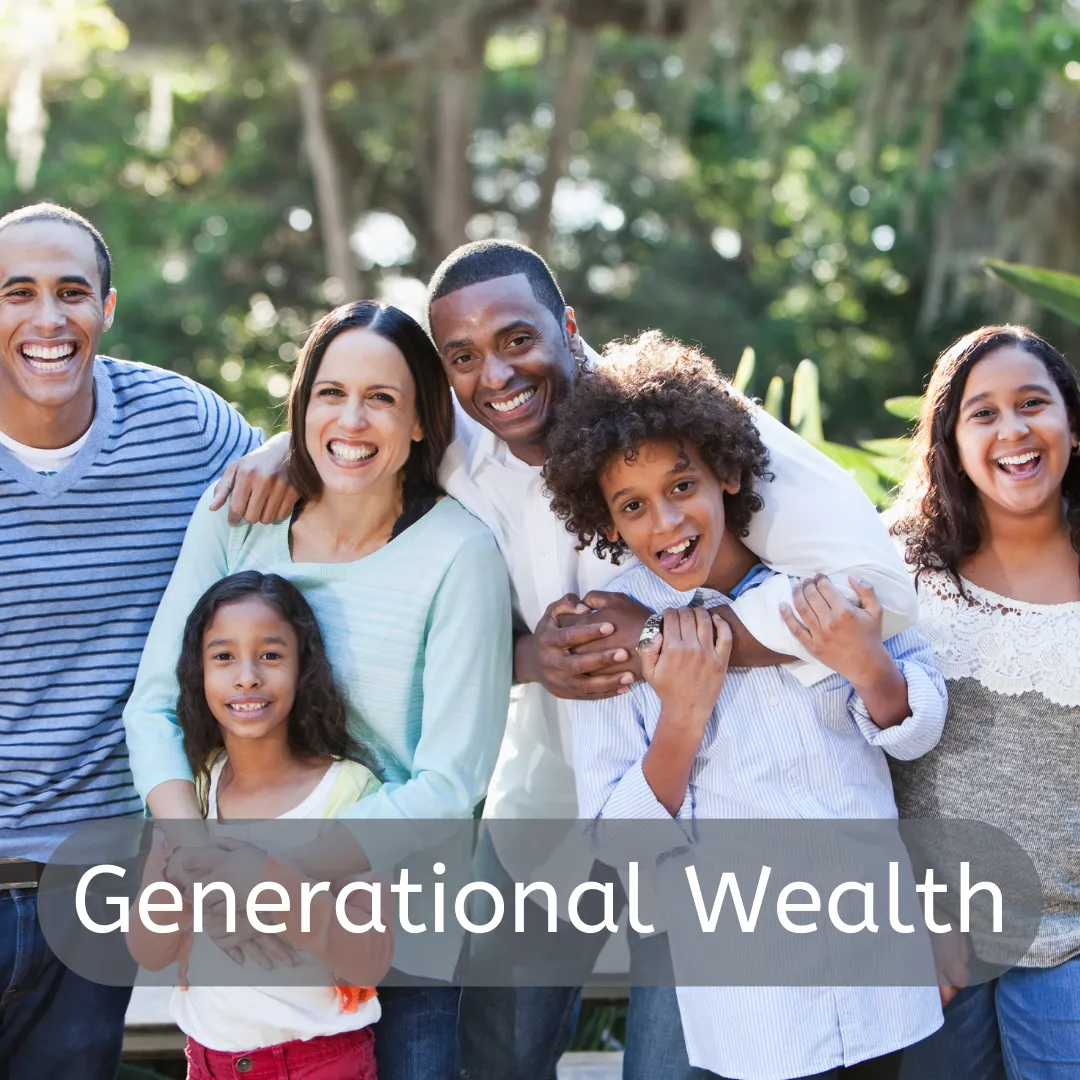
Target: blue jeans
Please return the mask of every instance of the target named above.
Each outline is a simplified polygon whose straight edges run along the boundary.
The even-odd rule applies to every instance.
[[[557,1063],[571,1042],[580,1009],[580,988],[467,988],[462,995],[462,1080],[555,1080]],[[622,1080],[695,1080],[713,1075],[689,1065],[674,987],[635,987],[631,989]]]
[[[906,1051],[902,1080],[1072,1080],[1080,1075],[1080,956],[1052,968],[1013,968],[992,982],[963,989],[944,1011],[945,1024],[937,1033]]]
[[[382,987],[378,990],[382,1014],[374,1029],[376,1062],[379,1080],[453,1080],[457,1070],[456,1037],[460,988],[442,985]]]
[[[706,1070],[693,1067],[689,1064],[675,987],[632,987],[627,1017],[627,1033],[623,1072],[624,1080],[701,1080],[713,1075]]]
[[[465,987],[462,992],[459,1026],[461,1080],[555,1080],[557,1063],[572,1040],[581,1006],[581,987]],[[689,1066],[674,987],[633,987],[627,1021],[627,1041],[623,1071],[624,1080],[691,1080],[709,1075]],[[558,945],[545,943],[543,952],[531,958],[532,970],[541,972],[555,947],[568,951],[584,979],[591,971],[607,937],[602,934],[572,936],[560,933]],[[498,860],[489,835],[482,831],[474,859],[474,878],[491,882],[513,896],[513,884]],[[485,953],[511,947],[500,941],[500,933],[512,934],[512,923],[504,925],[492,933],[470,939],[468,959],[482,964]],[[661,948],[666,955],[666,936],[631,940],[631,962]],[[615,872],[598,865],[593,867],[592,880],[604,880]],[[525,903],[532,916],[546,921],[542,909],[530,900]],[[564,959],[551,969],[563,973],[575,966]],[[658,971],[659,957],[652,955],[647,970]],[[593,914],[586,914],[586,921],[595,921]]]
[[[91,982],[62,965],[45,941],[38,921],[36,889],[0,889],[0,1080],[42,1080],[54,1077],[77,1076],[82,1080],[114,1080],[121,1057],[125,1014],[132,989],[106,986]]]
[[[465,987],[462,992],[459,1031],[461,1062],[461,1080],[499,1080],[510,1077],[520,1080],[555,1080],[557,1063],[571,1041],[580,1009],[580,988],[542,987],[501,988]]]

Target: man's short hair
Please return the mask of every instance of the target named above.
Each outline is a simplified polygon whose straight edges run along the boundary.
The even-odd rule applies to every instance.
[[[0,218],[0,232],[11,226],[41,221],[55,221],[74,226],[88,234],[93,241],[102,290],[102,299],[106,298],[111,288],[111,255],[102,235],[94,225],[81,215],[70,209],[57,204],[42,202],[14,210]]]
[[[438,299],[466,287],[500,278],[521,274],[527,276],[534,298],[550,311],[561,327],[566,306],[562,293],[548,265],[538,253],[523,245],[509,240],[487,239],[460,246],[447,256],[433,274],[428,285],[428,303],[429,327],[431,305]]]

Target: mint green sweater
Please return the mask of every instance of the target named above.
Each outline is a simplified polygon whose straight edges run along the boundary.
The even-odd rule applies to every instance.
[[[512,646],[509,585],[506,568],[490,531],[453,499],[445,496],[432,510],[389,544],[359,561],[337,564],[294,563],[289,552],[289,523],[229,528],[224,511],[210,513],[208,490],[193,513],[175,569],[154,619],[124,717],[134,783],[142,798],[163,781],[191,778],[175,713],[178,690],[175,673],[184,624],[195,602],[209,586],[226,575],[249,569],[282,575],[299,587],[317,615],[336,677],[346,696],[354,733],[373,747],[387,782],[348,809],[346,817],[411,819],[468,818],[485,793],[502,738],[510,691]]]

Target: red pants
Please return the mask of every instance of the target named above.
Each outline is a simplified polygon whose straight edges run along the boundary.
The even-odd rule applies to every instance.
[[[210,1050],[189,1038],[187,1042],[188,1080],[377,1080],[372,1027],[368,1026],[355,1031],[307,1040],[297,1040],[241,1053]]]

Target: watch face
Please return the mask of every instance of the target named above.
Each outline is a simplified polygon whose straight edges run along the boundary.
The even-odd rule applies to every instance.
[[[658,635],[661,631],[662,627],[662,617],[654,614],[647,619],[644,625],[636,647],[639,652],[643,646],[651,643]]]

